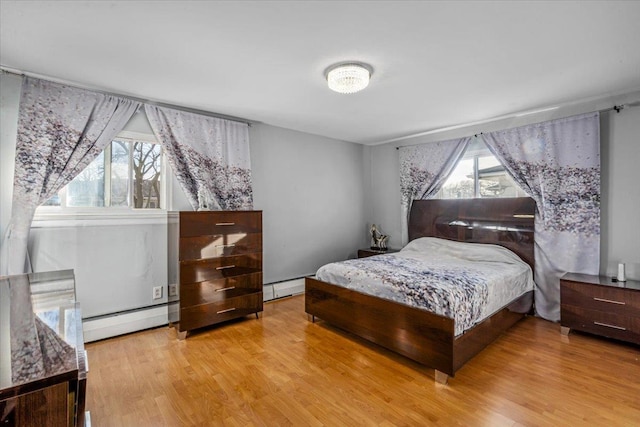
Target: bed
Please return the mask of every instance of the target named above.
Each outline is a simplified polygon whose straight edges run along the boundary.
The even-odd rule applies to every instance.
[[[309,277],[305,279],[305,310],[312,322],[317,318],[434,369],[436,382],[446,383],[462,366],[531,310],[533,301],[533,290],[518,291],[494,308],[483,308],[485,312],[462,327],[455,315],[456,307],[451,307],[441,315],[405,301],[394,301],[391,296],[378,297],[367,289],[368,285],[356,284],[353,289],[342,286],[339,282],[358,282],[352,278],[339,279],[339,272],[334,271],[322,280]],[[439,252],[440,239],[444,240],[445,253],[449,245],[445,241],[452,241],[451,246],[455,246],[457,242],[480,243],[507,248],[534,271],[534,222],[535,202],[530,198],[506,198],[500,199],[433,200],[414,201],[410,213],[408,229],[410,243],[397,256],[390,254],[370,258],[388,257],[384,263],[372,264],[369,270],[400,268],[414,259],[406,253],[419,246]],[[368,274],[364,260],[346,260],[345,264],[354,264],[361,274]],[[403,285],[396,280],[405,274],[401,269],[393,273],[398,287]],[[434,246],[422,242],[436,242]],[[436,239],[421,239],[428,236]]]

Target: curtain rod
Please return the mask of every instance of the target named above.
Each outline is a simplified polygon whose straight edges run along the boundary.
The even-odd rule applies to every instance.
[[[432,134],[469,126],[476,124],[488,123],[504,119],[517,117],[536,113],[558,108],[559,107],[547,108],[549,109],[538,110],[530,113],[505,116],[481,122],[470,123],[462,125],[457,125],[438,129],[391,140],[386,143],[410,138]],[[611,111],[615,111],[618,113],[625,108],[638,106],[640,105],[640,101],[632,101],[634,102],[616,105],[603,109],[592,111],[602,113]],[[396,150],[405,147],[411,147],[425,144],[425,142],[420,143],[396,146]],[[477,137],[483,134],[485,132],[477,132],[471,135],[461,137],[463,138],[468,137]]]
[[[35,73],[23,71],[0,65],[0,72],[6,74],[10,74],[18,76],[26,76],[61,84],[81,89],[88,90],[106,95],[115,96],[131,100],[142,103],[161,107],[172,108],[178,110],[207,116],[221,119],[243,123],[251,126],[254,122],[250,120],[233,116],[215,113],[203,110],[155,101],[138,97],[111,92],[80,84]]]

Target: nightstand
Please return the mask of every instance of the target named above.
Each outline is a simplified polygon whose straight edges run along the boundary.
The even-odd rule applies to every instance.
[[[366,249],[359,249],[357,254],[358,258],[363,258],[378,255],[398,252],[399,251],[394,249],[380,250],[368,248],[364,248]]]
[[[630,280],[623,282],[614,282],[608,277],[571,273],[567,273],[560,279],[561,303],[561,332],[566,335],[573,329],[619,340],[640,344],[640,281]]]

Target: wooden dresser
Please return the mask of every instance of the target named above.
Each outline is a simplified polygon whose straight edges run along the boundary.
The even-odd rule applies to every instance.
[[[175,220],[170,220],[169,239],[177,239],[177,291],[173,289],[170,276],[169,300],[174,306],[173,312],[177,315],[169,320],[176,324],[179,339],[184,339],[188,331],[256,313],[256,318],[263,309],[262,248],[262,211],[201,211],[199,212],[179,212]],[[170,247],[169,256],[176,255]],[[175,226],[175,234],[171,229]]]
[[[620,340],[640,344],[640,281],[629,280],[625,282],[614,282],[607,277],[568,273],[561,278],[561,333],[568,334],[573,329]]]

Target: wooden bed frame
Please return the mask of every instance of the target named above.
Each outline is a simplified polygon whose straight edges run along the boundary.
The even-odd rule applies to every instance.
[[[309,277],[305,279],[305,310],[312,322],[317,317],[333,325],[434,369],[436,381],[446,384],[449,376],[453,377],[457,370],[531,310],[534,292],[529,292],[508,304],[491,316],[460,335],[454,336],[454,320],[443,316],[395,302],[368,295]],[[534,269],[534,222],[535,202],[530,198],[506,198],[502,199],[421,200],[413,201],[409,222],[409,240],[429,236],[459,241],[497,244],[508,248],[517,254]]]

